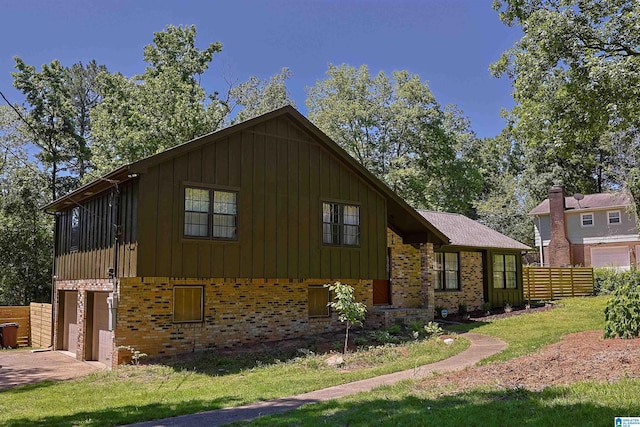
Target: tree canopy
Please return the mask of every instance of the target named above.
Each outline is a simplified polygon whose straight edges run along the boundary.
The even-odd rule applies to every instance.
[[[327,78],[319,81],[307,91],[307,105],[309,118],[350,154],[415,207],[470,213],[472,200],[480,187],[479,176],[471,163],[459,155],[458,149],[465,145],[465,138],[475,138],[465,121],[460,119],[457,111],[452,110],[447,113],[440,107],[428,86],[419,76],[405,71],[394,71],[390,77],[382,71],[372,77],[366,64],[356,68],[345,64],[338,66],[330,64],[326,73]]]

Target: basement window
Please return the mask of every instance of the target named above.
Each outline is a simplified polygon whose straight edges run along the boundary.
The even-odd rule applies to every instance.
[[[585,213],[581,214],[581,226],[584,227],[590,227],[594,226],[594,218],[593,213]]]
[[[177,286],[173,288],[173,323],[190,323],[203,322],[203,300],[204,288],[201,286]]]
[[[330,293],[329,288],[322,285],[311,285],[308,289],[308,299],[309,317],[330,317],[330,308],[328,304],[330,300]]]

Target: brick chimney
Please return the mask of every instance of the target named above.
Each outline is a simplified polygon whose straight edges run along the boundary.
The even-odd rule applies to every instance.
[[[549,201],[551,232],[551,239],[548,247],[549,261],[550,266],[556,266],[571,265],[571,245],[567,238],[567,232],[565,218],[565,196],[563,186],[559,185],[554,185],[549,191]]]

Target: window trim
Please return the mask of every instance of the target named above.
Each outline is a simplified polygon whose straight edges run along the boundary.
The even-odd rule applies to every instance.
[[[221,241],[230,242],[235,242],[239,240],[239,216],[238,212],[239,208],[239,190],[233,187],[210,185],[199,183],[184,182],[182,186],[182,237],[187,240]],[[207,236],[188,235],[185,233],[186,209],[186,193],[187,189],[192,189],[205,190],[209,192],[209,208],[207,214],[208,221],[207,228]],[[235,216],[235,237],[217,237],[213,235],[215,215]],[[235,200],[236,212],[235,215],[215,213],[214,210],[215,192],[232,193],[235,195]]]
[[[329,288],[323,285],[311,284],[307,288],[307,310],[309,319],[322,319],[331,317],[331,307],[328,305],[331,301],[331,292]],[[311,309],[310,302],[310,289],[325,289],[327,294],[327,303],[326,310],[327,310],[326,314],[311,314],[310,309]]]
[[[515,290],[519,289],[518,272],[519,270],[517,254],[509,253],[493,253],[491,261],[492,271],[493,289],[511,290]],[[498,287],[496,286],[495,273],[496,273],[495,266],[495,257],[502,257],[504,269],[502,272],[502,286]],[[513,256],[515,263],[515,270],[506,270],[506,256]],[[513,272],[515,276],[515,280],[514,287],[507,287],[507,272]]]
[[[328,246],[351,248],[358,248],[361,246],[362,232],[362,224],[361,205],[350,201],[348,202],[332,200],[321,200],[321,209],[320,213],[321,219],[321,234],[322,244]],[[339,206],[339,222],[337,223],[324,221],[324,212],[325,204]],[[329,225],[337,225],[339,232],[338,237],[339,239],[339,243],[325,242],[325,235],[324,228],[326,224]],[[344,209],[346,206],[357,208],[358,214],[358,224],[349,224],[344,222]],[[345,238],[344,227],[347,226],[357,226],[357,243],[353,244],[345,243]]]
[[[622,218],[621,211],[619,210],[613,210],[611,211],[607,211],[607,221],[608,225],[620,225],[622,222]],[[612,222],[611,219],[611,214],[617,214],[617,222]]]
[[[200,285],[174,285],[172,289],[172,322],[176,324],[202,323],[204,322],[204,286]],[[200,289],[200,320],[176,320],[175,317],[176,295],[176,289],[186,289],[184,288],[196,289]]]
[[[590,212],[592,213],[581,213],[580,215],[581,227],[593,227],[595,224],[595,217],[594,213]],[[590,216],[591,218],[591,224],[585,224],[585,220],[584,222],[586,216]]]
[[[442,284],[442,288],[436,288],[436,283],[434,280],[434,290],[437,292],[458,292],[462,290],[461,275],[460,252],[454,251],[434,251],[434,258],[438,255],[435,254],[443,254],[442,265],[442,270],[436,268],[436,260],[434,259],[434,270],[436,274],[440,276],[440,283]],[[447,288],[446,272],[449,271],[445,269],[446,261],[446,254],[455,254],[457,259],[457,288]]]

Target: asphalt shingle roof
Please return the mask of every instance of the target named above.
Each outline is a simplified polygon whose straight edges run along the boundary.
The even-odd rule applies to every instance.
[[[529,250],[531,248],[511,238],[488,227],[463,215],[458,214],[418,210],[418,212],[434,226],[450,239],[450,244],[457,246],[523,250]]]
[[[584,210],[603,209],[617,207],[625,207],[630,205],[630,198],[628,194],[622,193],[597,193],[598,194],[585,194],[583,199],[578,201],[572,196],[565,196],[565,210]],[[528,214],[533,215],[544,215],[550,213],[549,204],[549,200],[548,198],[543,201]]]

